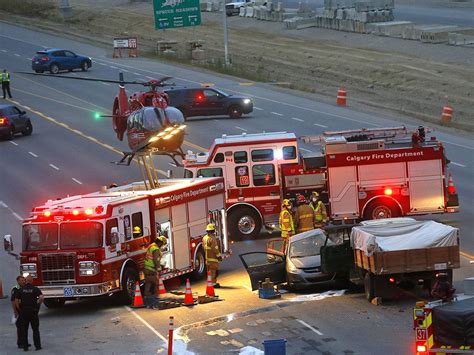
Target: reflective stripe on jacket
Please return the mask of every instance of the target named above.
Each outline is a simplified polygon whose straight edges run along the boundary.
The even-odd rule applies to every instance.
[[[279,218],[279,224],[281,232],[281,237],[286,238],[287,238],[291,235],[289,234],[294,234],[295,230],[294,226],[293,217],[291,214],[292,213],[285,208],[281,211]]]
[[[144,261],[144,267],[145,269],[150,271],[157,272],[161,271],[160,259],[161,259],[162,254],[160,249],[155,243],[151,243],[148,247]]]
[[[10,74],[8,73],[2,73],[1,76],[1,81],[4,82],[9,82],[10,80]]]
[[[299,233],[307,231],[313,229],[315,224],[315,214],[311,207],[308,205],[304,204],[299,206],[298,205],[295,215],[295,219],[297,227],[297,233]]]
[[[325,206],[322,202],[323,201],[318,200],[316,206],[314,206],[312,202],[310,205],[314,212],[315,216],[316,223],[320,223],[326,221],[327,217],[327,214]]]
[[[203,246],[205,254],[206,259],[206,263],[219,263],[219,262],[218,258],[222,256],[221,255],[218,243],[216,237],[212,235],[206,234],[203,239]]]

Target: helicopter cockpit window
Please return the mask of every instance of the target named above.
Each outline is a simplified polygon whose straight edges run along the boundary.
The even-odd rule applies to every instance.
[[[143,128],[146,130],[151,131],[155,131],[161,128],[162,124],[159,122],[164,122],[164,113],[162,109],[160,108],[155,108],[151,109],[146,109],[143,114]],[[158,115],[162,116],[160,117],[156,116]]]

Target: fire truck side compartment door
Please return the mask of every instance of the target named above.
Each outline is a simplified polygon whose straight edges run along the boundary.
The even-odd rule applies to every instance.
[[[282,283],[286,281],[286,262],[284,256],[271,253],[261,252],[254,252],[238,255],[250,277],[252,290],[257,290],[259,281],[264,281],[268,278],[275,283]]]
[[[330,201],[332,217],[342,217],[346,216],[351,217],[358,215],[359,210],[358,201],[358,193],[356,167],[354,166],[348,166],[344,167],[334,167],[328,169],[328,174],[330,193]]]
[[[188,223],[185,203],[172,206],[171,211],[173,246],[175,246],[173,252],[175,268],[178,270],[187,268],[191,266],[190,247],[190,239],[188,233]],[[206,215],[205,206],[203,206],[204,214],[204,219]],[[190,219],[194,216],[190,213]],[[193,222],[191,219],[190,224]]]
[[[155,221],[156,235],[158,236],[162,235],[166,237],[168,241],[168,245],[165,252],[163,254],[161,262],[164,268],[173,269],[172,249],[173,249],[172,241],[170,215],[170,208],[166,207],[156,210],[155,211]]]
[[[442,211],[444,207],[444,195],[442,165],[442,160],[438,160],[416,161],[408,162],[409,187],[410,199],[410,209],[417,212]]]

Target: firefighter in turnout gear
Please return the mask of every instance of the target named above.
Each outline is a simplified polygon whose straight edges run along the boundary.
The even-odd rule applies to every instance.
[[[319,194],[316,192],[312,192],[311,199],[309,206],[311,207],[314,212],[315,219],[315,223],[314,227],[317,228],[322,228],[327,221],[328,220],[326,208],[324,204],[319,198]]]
[[[168,243],[164,236],[158,236],[149,246],[147,250],[144,262],[145,287],[144,290],[144,303],[147,308],[156,308],[158,301],[156,295],[156,289],[158,281],[159,274],[161,270],[161,263],[162,253],[161,248]]]
[[[308,205],[306,199],[302,194],[297,194],[297,203],[298,205],[295,214],[296,229],[296,233],[301,233],[310,230],[314,229],[316,223],[315,216],[313,209]]]
[[[202,242],[204,249],[206,261],[207,270],[211,273],[211,277],[215,288],[219,288],[220,284],[217,281],[219,262],[222,261],[222,257],[216,237],[216,232],[214,224],[211,223],[207,225],[206,230],[207,233],[204,237]]]
[[[284,199],[282,203],[282,209],[279,218],[279,224],[281,232],[281,237],[286,241],[290,237],[295,234],[295,229],[294,222],[291,210],[291,203],[289,199]]]

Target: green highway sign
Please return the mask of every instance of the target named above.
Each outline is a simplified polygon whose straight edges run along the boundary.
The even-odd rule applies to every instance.
[[[155,29],[166,29],[184,27],[201,25],[200,0],[153,0],[155,24]]]

